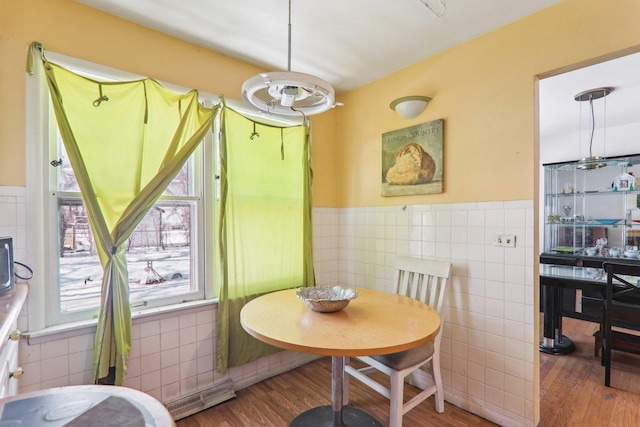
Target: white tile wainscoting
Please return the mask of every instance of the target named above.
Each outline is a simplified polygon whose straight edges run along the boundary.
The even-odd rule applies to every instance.
[[[314,208],[314,262],[318,284],[340,283],[344,285],[390,290],[393,277],[392,263],[396,254],[450,260],[453,264],[453,276],[450,282],[444,328],[442,364],[446,400],[502,425],[513,426],[532,426],[534,409],[534,362],[537,346],[534,342],[533,200],[498,202],[351,208]],[[171,400],[230,378],[238,389],[308,362],[313,356],[282,352],[221,374],[215,371],[215,303],[182,311],[134,319],[132,351],[126,385],[146,392],[162,401]],[[20,349],[20,363],[25,371],[19,387],[23,392],[56,386],[83,384],[91,382],[93,333],[84,333],[30,345],[23,339]],[[28,264],[25,240],[25,189],[20,187],[0,187],[0,235],[13,235],[17,258]],[[517,236],[515,249],[492,246],[493,235],[507,233]],[[28,312],[25,308],[19,321],[21,328],[26,329]]]
[[[134,319],[132,331],[132,347],[125,386],[146,392],[162,402],[166,402],[222,382],[231,377],[236,388],[242,388],[301,365],[313,359],[307,355],[290,352],[282,352],[239,367],[233,368],[224,373],[215,371],[215,303],[203,307],[187,309],[179,312]],[[20,391],[24,392],[59,386],[87,384],[92,384],[92,361],[94,342],[94,333],[85,333],[30,345],[25,340],[21,340],[20,363],[25,372],[20,381]]]
[[[362,286],[391,291],[393,282],[393,261],[396,255],[403,255],[450,260],[453,265],[446,305],[441,361],[446,400],[503,426],[534,426],[534,359],[537,355],[537,345],[534,341],[534,219],[533,200],[518,201],[356,208],[330,210],[316,209],[313,214],[317,229],[322,231],[327,217],[332,217],[329,212],[337,213],[340,251],[323,248],[322,232],[316,240],[316,262],[338,263],[339,283],[351,286]],[[492,241],[495,234],[516,235],[516,248],[494,247]]]
[[[27,219],[26,210],[26,188],[22,187],[16,187],[0,186],[0,236],[8,236],[13,237],[14,255],[14,259],[27,264],[26,223]]]

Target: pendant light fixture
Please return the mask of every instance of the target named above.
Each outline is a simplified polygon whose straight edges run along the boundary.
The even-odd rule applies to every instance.
[[[329,83],[320,78],[308,74],[291,71],[291,0],[289,0],[288,47],[288,66],[287,71],[278,71],[259,74],[245,81],[242,87],[242,94],[243,100],[261,110],[266,112],[289,116],[302,114],[306,116],[321,113],[335,106],[335,91]]]
[[[574,98],[575,101],[584,102],[589,101],[591,124],[589,146],[589,156],[580,159],[577,165],[577,169],[590,170],[603,167],[607,165],[604,157],[597,156],[593,156],[592,150],[595,127],[595,117],[593,103],[594,100],[606,97],[608,95],[613,91],[613,87],[603,87],[589,90],[576,94]]]

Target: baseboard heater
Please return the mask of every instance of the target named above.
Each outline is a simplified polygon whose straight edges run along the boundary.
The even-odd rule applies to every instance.
[[[176,421],[216,405],[230,399],[236,397],[233,387],[233,379],[228,379],[212,386],[164,403],[165,406]]]

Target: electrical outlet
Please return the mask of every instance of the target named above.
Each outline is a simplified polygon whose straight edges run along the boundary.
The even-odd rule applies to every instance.
[[[494,234],[491,239],[491,243],[493,246],[506,247],[515,247],[516,241],[516,236],[514,235],[504,235]]]
[[[516,240],[516,236],[514,235],[500,235],[501,245],[501,246],[506,247],[510,247],[515,248]]]

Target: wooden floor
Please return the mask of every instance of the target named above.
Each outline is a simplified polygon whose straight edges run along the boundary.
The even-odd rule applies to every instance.
[[[237,392],[237,397],[214,407],[178,421],[176,427],[243,427],[264,426],[285,427],[300,413],[313,407],[330,404],[331,386],[331,358],[323,358],[296,369],[264,381]],[[467,427],[495,426],[495,424],[462,410],[445,402],[445,412],[441,415],[434,410],[434,399],[431,397],[403,416],[404,427],[421,427],[436,426]],[[386,426],[388,422],[389,412],[389,401],[357,381],[353,379],[350,383],[350,404],[371,414]],[[417,389],[407,385],[404,398],[411,398]]]
[[[540,353],[540,363],[541,427],[587,426],[592,427],[640,426],[640,356],[613,351],[611,388],[604,387],[604,369],[600,364],[600,359],[594,356],[594,344],[592,334],[598,328],[596,324],[569,318],[563,318],[563,332],[573,340],[577,348],[575,352],[568,355],[556,356]],[[331,364],[329,358],[324,358],[294,370],[261,382],[238,392],[236,398],[194,415],[178,421],[176,427],[210,427],[287,426],[295,416],[312,407],[330,404],[331,382]],[[493,426],[496,425],[447,403],[443,414],[435,413],[433,396],[404,416],[404,427],[453,426]],[[384,424],[388,425],[389,408],[387,400],[356,381],[351,381],[351,404],[373,415]],[[407,385],[407,397],[411,397],[416,390]]]
[[[568,355],[554,355],[540,354],[540,371],[541,417],[540,426],[588,426],[592,427],[603,426],[640,426],[640,356],[616,351],[612,352],[611,387],[604,387],[604,370],[598,357],[594,357],[594,340],[592,334],[597,328],[597,324],[563,317],[563,334],[571,338],[576,346],[576,351]]]

